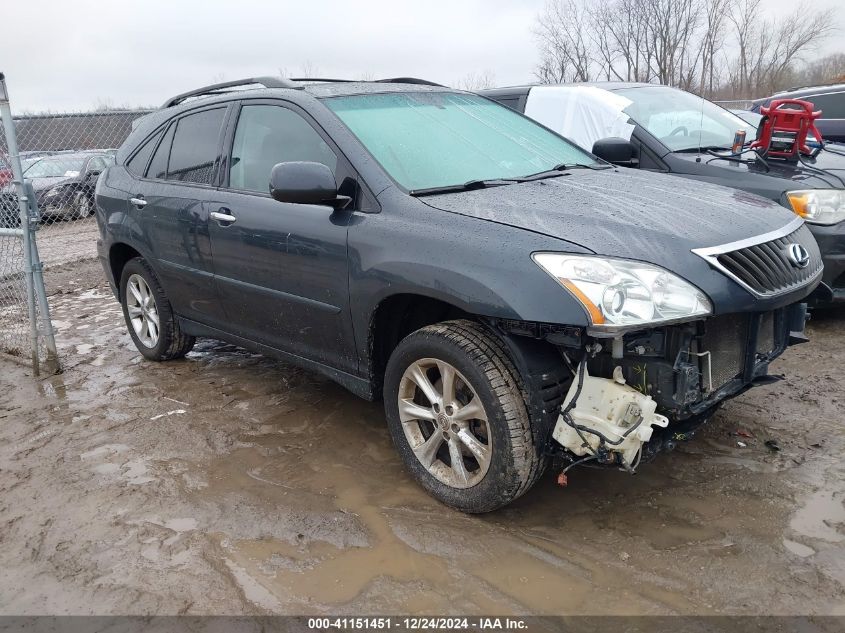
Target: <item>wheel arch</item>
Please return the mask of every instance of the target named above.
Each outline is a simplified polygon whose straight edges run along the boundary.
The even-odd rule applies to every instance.
[[[500,327],[498,320],[470,312],[460,305],[420,293],[403,292],[391,295],[382,299],[373,311],[369,323],[367,342],[370,364],[370,378],[375,399],[382,395],[384,373],[391,353],[405,336],[423,327],[444,321],[459,319],[466,319],[486,325],[501,341],[530,393],[537,395],[540,399],[529,398],[529,406],[534,414],[542,414],[549,404],[562,399],[562,395],[569,383],[569,373],[557,348],[544,340],[513,334]]]
[[[109,265],[118,293],[118,298],[120,298],[120,282],[123,270],[127,262],[136,257],[144,257],[139,251],[128,244],[123,242],[115,242],[109,249]]]
[[[384,373],[391,354],[401,340],[410,333],[428,325],[447,320],[460,318],[477,320],[476,316],[469,313],[456,304],[426,295],[412,292],[402,292],[384,297],[376,306],[372,312],[369,321],[367,340],[371,381],[375,398],[381,397]]]

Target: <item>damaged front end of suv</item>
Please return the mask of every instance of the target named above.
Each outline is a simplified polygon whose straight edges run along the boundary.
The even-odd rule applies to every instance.
[[[561,308],[544,308],[562,294],[579,308],[558,321],[494,319],[492,325],[519,350],[527,339],[539,344],[522,355],[543,354],[553,347],[556,360],[546,360],[539,369],[523,369],[531,393],[550,394],[533,406],[535,419],[546,435],[545,453],[561,458],[567,468],[580,463],[602,464],[633,472],[638,464],[692,436],[696,429],[711,418],[720,404],[754,386],[779,380],[769,373],[769,364],[791,345],[805,341],[806,302],[821,281],[823,267],[819,249],[807,226],[772,202],[734,190],[655,174],[577,169],[568,176],[530,184],[530,193],[515,186],[426,198],[431,206],[554,236],[565,235],[572,248],[533,250],[530,267],[554,282],[553,288],[531,284],[532,293],[545,298],[534,314],[562,313]],[[530,195],[534,204],[520,207],[516,198]],[[537,274],[525,272],[526,287]],[[564,369],[558,374],[554,362]]]
[[[584,328],[548,328],[542,333],[514,323],[499,323],[505,331],[542,338],[558,346],[572,378],[545,449],[566,464],[558,481],[564,485],[569,468],[589,462],[618,467],[633,474],[639,464],[691,437],[725,400],[738,396],[754,386],[781,380],[769,373],[769,364],[789,346],[807,341],[803,333],[807,315],[806,303],[790,301],[797,295],[807,295],[819,282],[823,270],[820,252],[810,232],[798,219],[778,230],[752,238],[713,247],[691,249],[691,253],[736,284],[769,309],[716,315],[713,303],[702,290],[672,272],[642,261],[559,253],[533,253],[533,260],[581,304],[591,324]]]

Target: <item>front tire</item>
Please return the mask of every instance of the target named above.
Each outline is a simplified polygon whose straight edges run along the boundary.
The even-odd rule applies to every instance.
[[[391,355],[385,375],[384,394],[385,409],[391,436],[408,470],[429,493],[441,502],[465,512],[480,513],[498,509],[524,494],[537,480],[545,468],[547,461],[537,441],[520,387],[521,379],[497,337],[490,330],[470,321],[463,320],[440,323],[420,329],[403,339]]]
[[[85,219],[91,215],[93,208],[93,203],[90,197],[84,193],[79,193],[73,206],[74,207],[72,217],[76,219]]]
[[[120,300],[125,320],[131,337],[136,347],[145,358],[156,361],[164,361],[183,357],[191,350],[195,343],[195,337],[186,335],[182,332],[171,306],[155,274],[149,265],[143,258],[138,257],[127,262],[122,271],[120,283]]]

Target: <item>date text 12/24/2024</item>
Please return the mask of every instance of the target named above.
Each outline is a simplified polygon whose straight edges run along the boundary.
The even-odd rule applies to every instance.
[[[528,625],[524,619],[507,617],[483,617],[477,618],[455,617],[322,617],[308,619],[308,628],[317,631],[344,630],[528,630]]]

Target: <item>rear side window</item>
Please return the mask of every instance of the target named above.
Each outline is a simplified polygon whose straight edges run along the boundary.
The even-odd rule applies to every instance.
[[[174,125],[170,125],[165,134],[164,138],[157,148],[147,171],[147,177],[151,178],[162,179],[166,178],[168,159],[170,152],[171,144],[175,127]]]
[[[219,139],[226,108],[219,108],[185,116],[179,120],[176,126],[167,173],[167,179],[202,184],[212,184],[213,176],[218,155]]]
[[[833,93],[803,97],[801,99],[812,102],[816,108],[822,110],[822,119],[845,119],[845,91],[838,93]]]
[[[159,140],[165,131],[161,130],[145,143],[126,164],[126,168],[133,174],[137,176],[143,175],[150,158]]]

